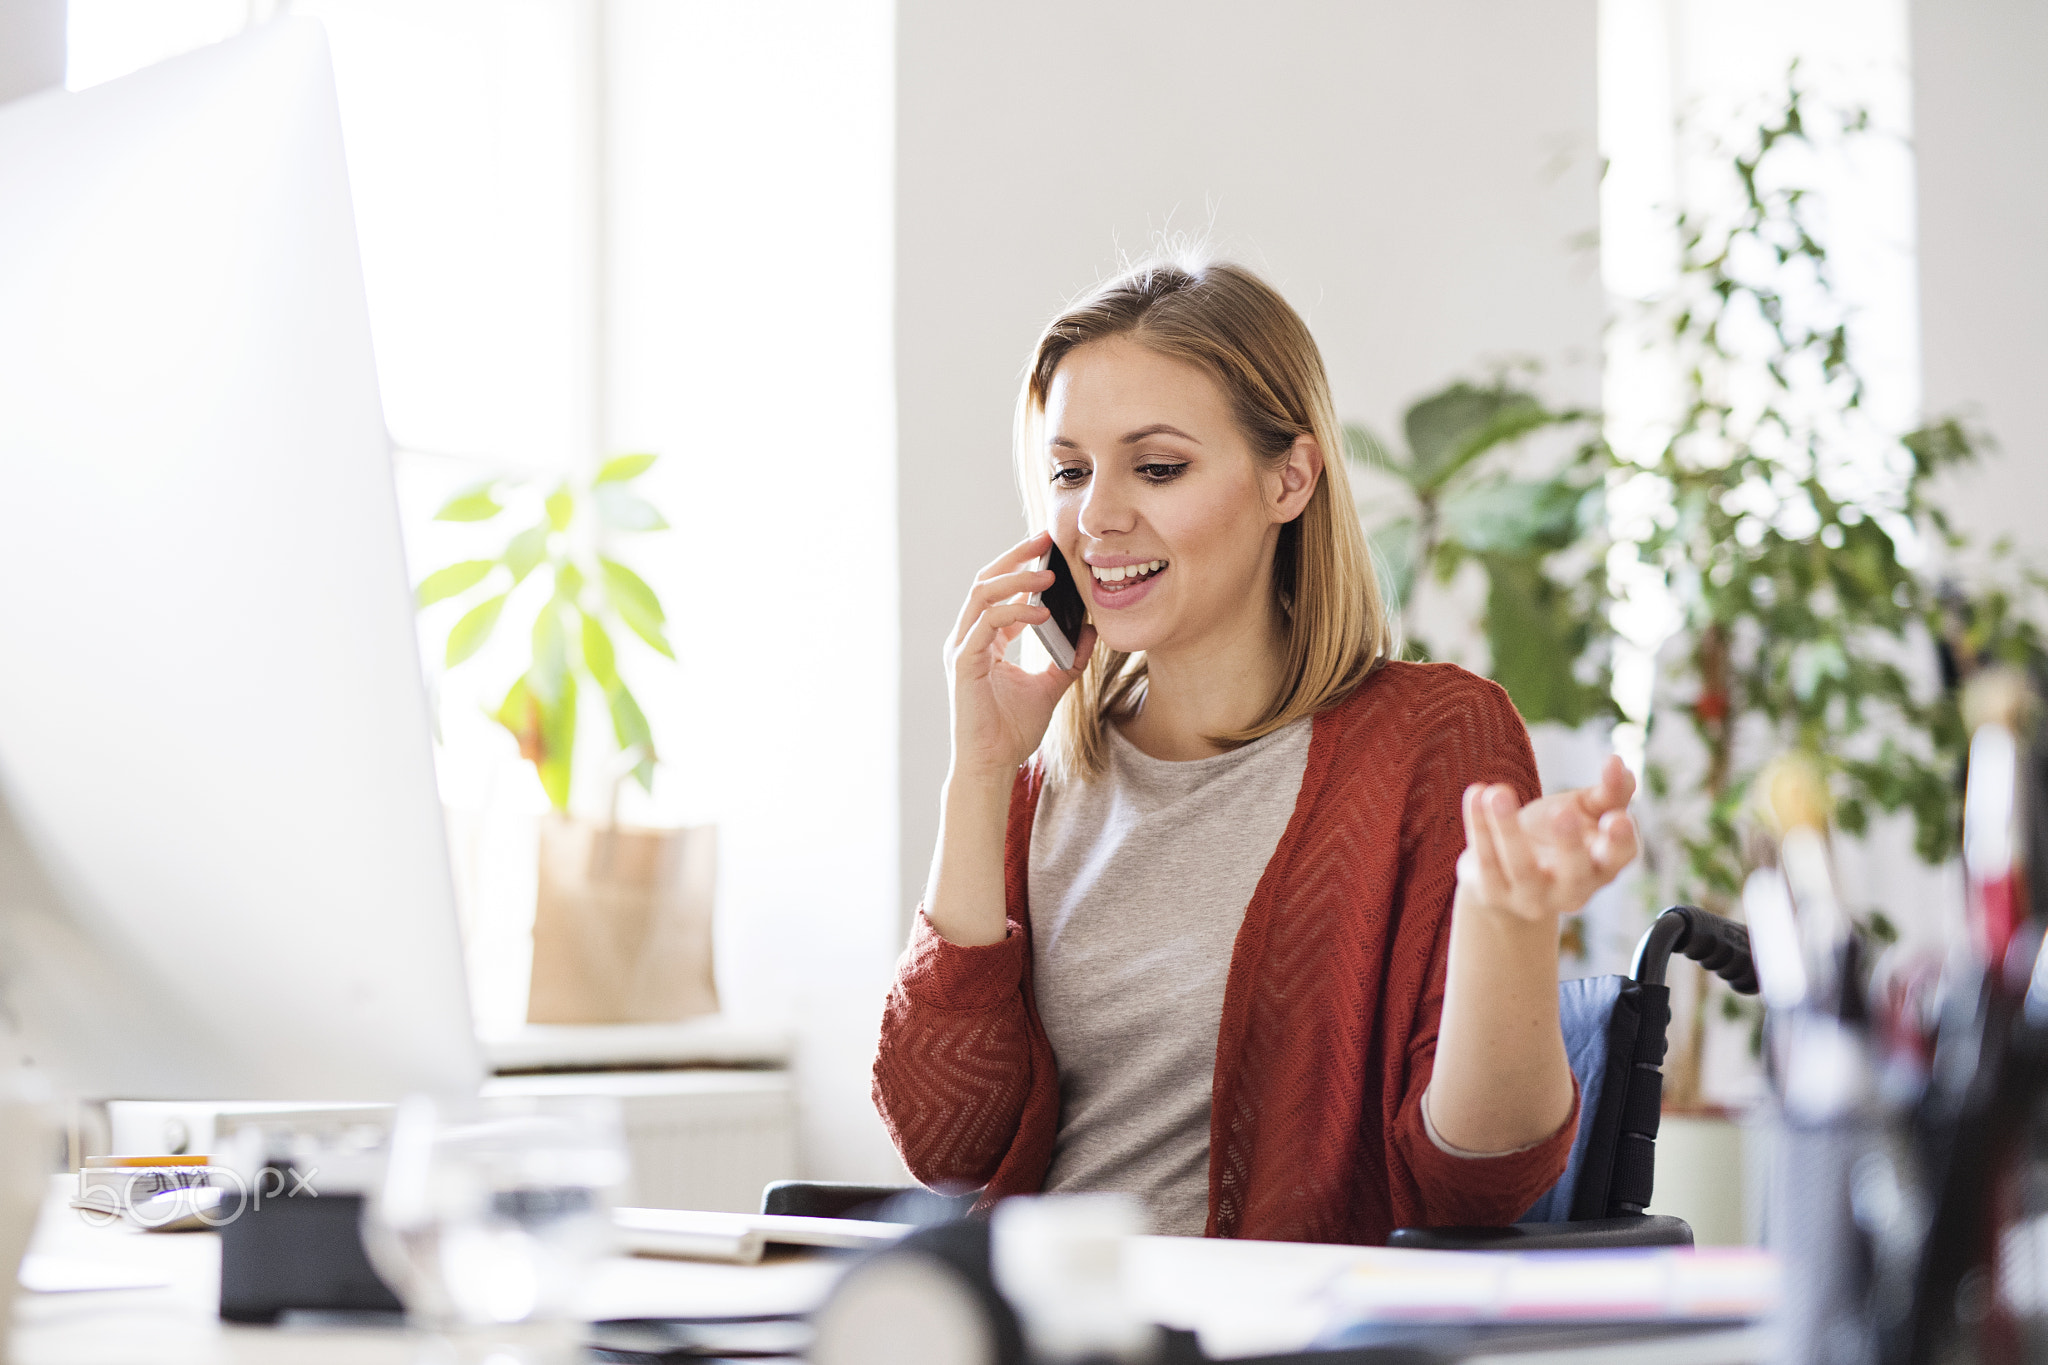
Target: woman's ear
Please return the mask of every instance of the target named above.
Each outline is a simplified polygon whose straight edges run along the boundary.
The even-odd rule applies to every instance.
[[[1298,436],[1288,452],[1285,463],[1276,470],[1272,503],[1273,521],[1281,523],[1293,520],[1305,510],[1323,472],[1324,457],[1319,445],[1311,435]]]

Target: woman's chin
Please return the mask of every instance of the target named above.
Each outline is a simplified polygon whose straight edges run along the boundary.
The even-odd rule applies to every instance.
[[[1155,649],[1159,642],[1160,632],[1122,625],[1115,626],[1105,630],[1099,620],[1096,624],[1097,636],[1097,649],[1105,649],[1126,654],[1132,654]]]

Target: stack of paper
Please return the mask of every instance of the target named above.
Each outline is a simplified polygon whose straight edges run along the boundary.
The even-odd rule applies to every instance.
[[[865,1251],[893,1243],[913,1230],[912,1225],[850,1219],[744,1214],[621,1207],[613,1216],[625,1249],[634,1255],[743,1263],[759,1262],[768,1244]]]

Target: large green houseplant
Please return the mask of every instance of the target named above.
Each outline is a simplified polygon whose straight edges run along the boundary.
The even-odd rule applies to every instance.
[[[1933,865],[1954,855],[1959,825],[1957,776],[1966,742],[1955,679],[1986,661],[2040,667],[2042,576],[2022,570],[1964,588],[1941,570],[1964,559],[1966,540],[1931,495],[1940,472],[1978,457],[1982,439],[1957,420],[1940,420],[1902,436],[1875,429],[1813,202],[1786,153],[1819,137],[1795,71],[1781,106],[1719,164],[1734,197],[1732,213],[1681,215],[1678,283],[1643,318],[1653,354],[1678,380],[1680,403],[1660,448],[1622,460],[1590,428],[1597,414],[1556,410],[1512,383],[1454,384],[1408,409],[1405,454],[1352,427],[1352,456],[1398,481],[1402,506],[1367,493],[1360,503],[1392,600],[1406,604],[1423,573],[1444,581],[1474,562],[1486,573],[1483,628],[1493,671],[1529,722],[1621,718],[1610,692],[1614,610],[1631,594],[1652,594],[1678,625],[1659,653],[1659,683],[1646,722],[1647,894],[1661,902],[1686,901],[1739,917],[1738,893],[1755,856],[1750,793],[1768,759],[1791,749],[1825,773],[1843,830],[1862,836],[1878,813],[1909,813],[1916,853]],[[1696,1101],[1708,995],[1703,988],[1675,1037],[1674,1100]],[[1588,433],[1531,476],[1520,445],[1535,432],[1584,422]],[[1829,113],[1828,141],[1871,135],[1863,115]],[[1440,623],[1403,615],[1411,652],[1426,656]],[[1876,907],[1859,907],[1875,933],[1890,932]]]
[[[611,551],[618,538],[665,531],[669,524],[635,486],[657,457],[631,453],[607,460],[587,483],[559,482],[549,491],[507,480],[489,480],[456,492],[435,515],[442,522],[492,523],[528,510],[493,554],[452,563],[428,575],[416,588],[420,609],[451,601],[465,608],[448,629],[442,663],[451,670],[480,655],[516,602],[532,612],[518,674],[490,712],[534,768],[554,814],[542,822],[527,1018],[534,1023],[644,1022],[680,1018],[717,1009],[711,962],[711,908],[716,840],[712,829],[622,829],[616,817],[618,787],[629,775],[650,792],[659,756],[648,720],[620,666],[618,642],[634,640],[663,659],[674,661],[662,605],[650,585]],[[605,820],[595,822],[570,816],[580,709],[591,695],[602,698],[618,757]]]
[[[1977,457],[1982,442],[1960,422],[1944,419],[1903,435],[1884,431],[1865,409],[1866,390],[1812,192],[1801,180],[1802,154],[1873,135],[1861,112],[1815,111],[1794,70],[1779,107],[1719,162],[1733,210],[1681,214],[1678,285],[1648,307],[1653,353],[1678,377],[1681,400],[1668,440],[1612,475],[1620,551],[1676,609],[1679,630],[1663,651],[1659,694],[1650,714],[1646,787],[1665,837],[1649,840],[1654,892],[1734,915],[1754,856],[1752,788],[1772,755],[1797,751],[1826,776],[1840,828],[1861,837],[1879,813],[1908,813],[1918,856],[1933,865],[1953,857],[1959,836],[1959,772],[1967,739],[1954,674],[1981,659],[2038,662],[2041,642],[2024,609],[2031,579],[1966,591],[1941,574],[1967,543],[1931,494],[1938,473]],[[1675,1097],[1697,1098],[1707,993],[1702,989],[1676,1052]],[[1880,937],[1891,930],[1875,906],[1858,908]],[[1946,685],[1931,679],[1937,646],[1948,661]],[[1724,1013],[1741,1014],[1734,996],[1723,996]]]
[[[1410,658],[1434,656],[1431,637],[1446,623],[1421,620],[1412,609],[1415,587],[1425,574],[1446,585],[1467,565],[1477,565],[1485,577],[1485,605],[1480,621],[1490,656],[1489,670],[1529,723],[1554,722],[1570,727],[1613,714],[1605,574],[1585,572],[1604,551],[1604,472],[1611,462],[1597,432],[1597,414],[1551,408],[1532,392],[1499,378],[1484,387],[1460,381],[1411,405],[1403,417],[1406,450],[1397,450],[1358,424],[1346,427],[1348,455],[1380,478],[1361,479],[1360,513],[1375,552],[1385,595],[1401,612],[1402,635]],[[1569,453],[1533,475],[1523,465],[1525,438],[1545,429],[1560,429],[1578,439]],[[1378,493],[1390,477],[1402,496],[1390,506]],[[1564,560],[1576,561],[1575,572],[1559,572]]]

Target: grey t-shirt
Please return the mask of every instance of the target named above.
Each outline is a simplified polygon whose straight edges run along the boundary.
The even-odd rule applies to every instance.
[[[1034,817],[1028,871],[1036,1002],[1060,1071],[1061,1115],[1046,1191],[1125,1191],[1148,1203],[1156,1232],[1198,1236],[1206,1229],[1212,1083],[1223,999],[1234,943],[1250,899],[1292,815],[1306,767],[1313,722],[1304,719],[1229,753],[1184,763],[1152,759],[1111,729],[1107,773],[1091,782],[1046,785]]]

